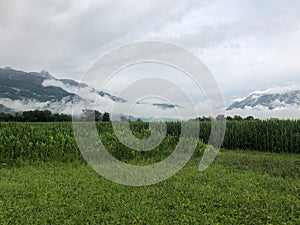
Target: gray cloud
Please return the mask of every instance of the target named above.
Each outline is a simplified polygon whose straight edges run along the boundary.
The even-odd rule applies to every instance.
[[[220,85],[228,102],[238,96],[242,96],[257,89],[267,88],[281,84],[300,83],[299,77],[300,69],[299,59],[300,53],[300,1],[291,1],[269,0],[265,1],[253,0],[205,1],[191,0],[187,1],[169,0],[159,2],[134,0],[128,1],[94,1],[90,0],[80,1],[71,0],[67,1],[40,1],[36,0],[28,1],[0,1],[0,67],[9,66],[28,71],[39,71],[45,68],[60,78],[66,77],[78,80],[95,59],[106,50],[117,45],[138,40],[155,39],[175,42],[195,52],[210,68]]]

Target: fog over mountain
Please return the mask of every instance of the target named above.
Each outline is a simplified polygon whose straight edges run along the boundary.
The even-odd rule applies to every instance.
[[[300,86],[294,85],[279,87],[270,88],[265,90],[259,91],[255,91],[251,93],[247,96],[238,99],[227,108],[227,113],[230,115],[238,114],[236,115],[247,115],[246,113],[262,118],[288,118],[293,119],[300,118]]]
[[[97,97],[101,98],[103,102],[116,101],[126,102],[124,100],[111,95],[103,91],[99,92],[85,84],[69,79],[57,79],[46,71],[41,71],[40,73],[34,72],[25,72],[9,68],[0,69],[0,104],[3,105],[2,111],[23,111],[36,109],[41,110],[47,109],[54,112],[70,114],[72,113],[72,104],[80,106],[83,103],[90,104],[91,108],[93,108],[93,103]]]
[[[30,110],[50,110],[59,113],[72,114],[72,107],[75,112],[76,108],[81,109],[87,108],[96,109],[103,112],[105,111],[109,111],[111,106],[115,103],[118,104],[124,104],[128,102],[126,100],[102,90],[95,90],[94,88],[82,83],[69,79],[57,79],[47,71],[35,72],[25,72],[7,67],[0,70],[0,111],[8,113],[18,112]],[[170,104],[166,104],[159,102],[144,102],[137,103],[147,108],[148,107],[164,109],[177,107]]]
[[[60,79],[64,78],[79,80],[92,63],[105,52],[120,45],[137,41],[150,40],[160,40],[177,44],[195,53],[208,67],[216,79],[229,105],[234,98],[247,95],[254,90],[262,90],[275,86],[284,86],[300,83],[299,77],[300,71],[300,29],[299,25],[300,1],[286,0],[287,1],[269,0],[262,1],[254,0],[186,0],[144,1],[126,0],[120,1],[110,0],[97,1],[91,0],[77,1],[73,0],[65,1],[24,1],[12,0],[0,2],[0,67],[10,66],[26,71],[40,71],[45,68]]]
[[[58,79],[53,75],[46,71],[36,72],[26,72],[6,67],[0,70],[0,111],[10,113],[37,109],[42,110],[47,109],[59,113],[72,114],[72,110],[78,112],[82,109],[87,108],[96,109],[102,112],[106,111],[110,112],[115,103],[120,109],[125,108],[129,105],[134,109],[129,116],[132,118],[137,117],[147,118],[164,117],[170,120],[178,118],[176,110],[188,110],[176,102],[165,102],[158,98],[147,98],[134,103],[113,94],[108,91],[98,90],[86,84],[69,79]],[[269,118],[273,117],[284,118],[300,118],[300,87],[295,84],[290,86],[272,88],[260,91],[254,91],[245,97],[241,97],[227,107],[227,115],[236,115],[247,116],[251,115],[261,118]],[[210,116],[209,101],[199,101],[194,106],[198,111],[200,116]],[[112,118],[117,119],[125,113],[121,110],[113,113]]]
[[[300,28],[299,23],[300,1],[259,0],[184,0],[147,1],[125,0],[121,1],[109,0],[97,1],[91,0],[77,1],[73,0],[63,1],[25,1],[12,0],[0,2],[0,69],[9,66],[25,71],[47,71],[27,73],[19,85],[14,86],[2,80],[0,94],[0,109],[4,111],[48,108],[54,110],[68,113],[72,111],[71,99],[75,99],[78,107],[86,105],[109,111],[113,103],[123,106],[135,103],[130,99],[115,92],[135,81],[133,72],[146,77],[157,75],[166,75],[170,81],[181,84],[181,75],[169,70],[152,66],[117,72],[119,77],[115,79],[114,89],[110,88],[96,92],[91,88],[97,89],[93,82],[83,81],[87,86],[81,86],[80,97],[75,94],[77,83],[98,59],[107,52],[125,44],[153,40],[173,43],[186,49],[196,55],[207,67],[214,77],[224,97],[228,114],[255,115],[262,118],[277,117],[293,118],[298,117],[297,90],[284,94],[279,93],[258,95],[252,92],[263,91],[276,87],[283,88],[293,85],[300,85]],[[136,113],[144,117],[176,115],[176,110],[183,110],[187,108],[183,99],[176,102],[153,102],[153,99],[145,99],[144,103],[134,107]],[[182,84],[193,96],[194,105],[201,115],[210,115],[209,105],[200,91],[191,84]],[[181,97],[179,92],[166,87],[165,91],[177,99]],[[99,106],[91,101],[99,98]],[[243,101],[234,101],[243,97]]]
[[[227,109],[228,110],[236,109],[265,108],[272,110],[276,110],[284,108],[291,108],[300,106],[300,87],[295,85],[291,86],[285,87],[280,87],[264,90],[266,91],[257,91],[250,93],[247,97],[239,99],[229,106]]]

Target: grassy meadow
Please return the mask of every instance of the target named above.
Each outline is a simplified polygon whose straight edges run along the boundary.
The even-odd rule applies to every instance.
[[[222,149],[211,166],[203,172],[198,172],[198,167],[202,153],[203,145],[198,146],[196,152],[189,163],[179,173],[167,180],[154,185],[139,187],[133,187],[117,184],[100,176],[85,163],[77,149],[72,132],[72,125],[68,123],[0,123],[0,154],[1,158],[0,175],[0,224],[300,224],[300,155],[295,153],[254,151],[244,150],[228,150]],[[154,150],[154,154],[138,155],[127,149],[121,152],[122,147],[111,133],[108,125],[101,125],[99,134],[104,143],[116,143],[110,150],[113,155],[130,163],[151,160],[156,161],[169,155],[177,139],[175,132],[170,129],[168,135],[159,148]],[[133,130],[143,137],[147,135],[147,129],[137,125]],[[300,149],[292,149],[296,152]]]

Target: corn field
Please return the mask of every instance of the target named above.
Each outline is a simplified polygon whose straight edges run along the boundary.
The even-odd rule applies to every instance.
[[[0,122],[0,163],[5,164],[19,164],[25,161],[30,162],[42,161],[43,162],[84,162],[76,143],[73,131],[72,124],[68,122],[46,123],[36,123]],[[300,120],[253,120],[251,121],[227,121],[225,138],[222,147],[226,149],[240,149],[273,152],[300,153]],[[150,159],[158,162],[172,153],[178,141],[180,133],[181,123],[177,122],[171,122],[167,123],[167,132],[166,136],[158,147],[151,151],[142,152],[133,150],[123,145],[114,133],[110,122],[98,122],[97,129],[101,140],[113,156],[121,160],[128,161],[136,159]],[[200,121],[200,133],[199,137],[203,142],[200,140],[195,152],[201,152],[206,146],[202,143],[207,143],[210,135],[210,121]],[[142,122],[131,122],[130,126],[135,136],[142,139],[149,137],[148,123]]]

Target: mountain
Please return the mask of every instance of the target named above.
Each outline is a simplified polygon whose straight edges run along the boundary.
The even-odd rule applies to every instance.
[[[33,110],[49,110],[56,113],[60,113],[71,114],[75,106],[79,113],[82,108],[96,109],[102,112],[108,112],[111,108],[112,104],[117,103],[124,104],[122,103],[133,104],[120,97],[103,90],[99,91],[88,85],[71,79],[58,79],[45,70],[38,72],[25,72],[7,67],[0,69],[0,112],[11,113]],[[253,115],[257,117],[264,117],[268,116],[277,117],[281,117],[286,114],[286,118],[295,118],[294,114],[298,114],[300,107],[300,86],[293,86],[272,88],[262,91],[256,91],[241,99],[237,100],[226,109],[228,113],[236,113],[238,109],[238,114]],[[154,97],[152,98],[147,98],[136,103],[136,107],[140,107],[148,112],[153,112],[153,115],[158,115],[158,110],[163,110],[166,118],[173,109],[178,108],[185,109],[181,106],[169,103]],[[140,118],[146,121],[150,119],[144,116],[131,115],[133,120]],[[118,120],[123,112],[115,112]],[[257,114],[259,110],[262,115]],[[271,110],[273,114],[270,115]]]
[[[78,109],[81,107],[94,108],[100,111],[104,111],[109,110],[112,103],[126,103],[127,100],[103,90],[99,91],[88,85],[71,79],[58,79],[47,71],[44,70],[40,72],[26,72],[13,69],[9,67],[0,68],[0,112],[12,113],[33,110],[49,110],[53,112],[71,114],[73,105],[78,105]],[[159,109],[166,110],[175,108],[181,106],[165,103],[158,99],[153,99],[151,100],[138,102],[139,105],[147,105]],[[100,101],[101,104],[95,105],[96,101]]]
[[[37,72],[26,72],[12,69],[12,68],[7,67],[0,69],[0,111],[9,113],[37,109],[41,110],[48,109],[57,112],[71,113],[72,106],[73,102],[80,104],[81,102],[90,103],[93,105],[95,97],[106,99],[106,101],[119,102],[126,102],[126,100],[103,91],[97,91],[93,88],[85,84],[69,79],[58,79],[56,78],[48,72],[44,70],[39,73]],[[85,91],[77,92],[78,88]],[[86,95],[79,95],[83,93]]]
[[[0,104],[0,112],[3,112],[8,114],[12,114],[18,112],[15,110],[13,110],[9,108],[4,106],[5,105]]]
[[[161,118],[153,117],[137,117],[132,115],[118,114],[117,114],[112,116],[112,120],[116,121],[123,117],[124,118],[129,121],[133,121],[142,120],[143,122],[160,121],[171,122],[175,122],[180,121],[180,118],[173,118],[165,117]]]
[[[118,102],[123,103],[127,101],[121,98],[110,94],[106,92],[101,91],[100,90],[99,95],[103,97],[106,96],[110,98],[112,100],[116,102]]]
[[[157,108],[165,110],[167,109],[171,109],[180,108],[180,106],[179,105],[167,103],[156,97],[151,97],[153,98],[148,98],[137,102],[138,105],[151,105]]]
[[[264,108],[271,110],[286,108],[291,108],[300,107],[300,87],[293,85],[295,86],[280,87],[269,89],[262,91],[256,91],[251,93],[246,97],[236,101],[227,108],[227,110],[239,109]]]
[[[7,98],[13,100],[23,100],[34,99],[42,102],[54,100],[59,101],[68,96],[73,97],[74,95],[67,92],[61,88],[55,87],[45,87],[42,85],[43,81],[47,79],[43,70],[40,75],[39,73],[28,73],[21,71],[14,70],[9,68],[0,69],[0,98]]]

